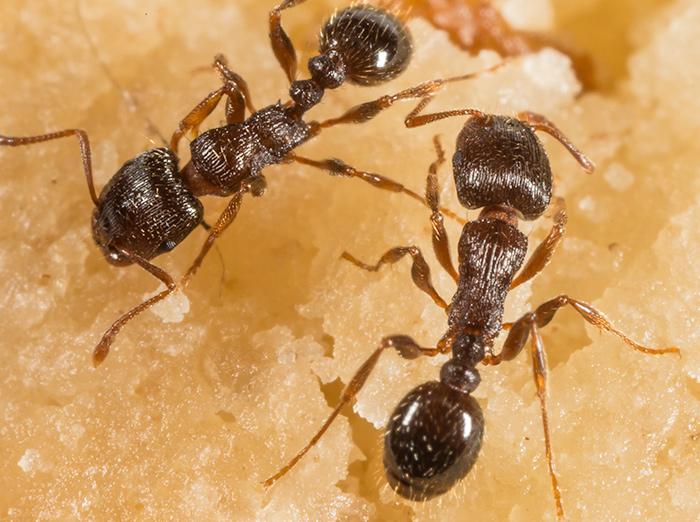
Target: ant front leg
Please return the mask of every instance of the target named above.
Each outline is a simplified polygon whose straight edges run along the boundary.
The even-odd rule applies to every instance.
[[[445,156],[444,151],[440,143],[438,136],[434,136],[434,146],[436,150],[437,158],[430,166],[426,184],[426,200],[432,212],[431,216],[432,234],[432,243],[437,258],[442,267],[443,267],[457,284],[459,280],[459,276],[452,262],[449,246],[449,241],[444,224],[444,220],[439,208],[439,190],[437,176],[437,169],[445,160]]]
[[[294,46],[281,24],[281,11],[291,8],[306,1],[307,0],[284,0],[273,9],[269,15],[269,35],[273,51],[276,58],[286,75],[290,83],[294,82],[296,78],[297,68],[297,58]]]
[[[130,320],[164,299],[177,290],[186,287],[215,241],[233,221],[237,215],[242,201],[243,189],[232,197],[226,208],[210,231],[208,236],[198,255],[184,276],[177,285],[165,271],[149,262],[141,257],[123,250],[118,250],[125,258],[137,264],[159,279],[166,285],[167,289],[146,300],[130,310],[115,321],[105,333],[93,352],[93,363],[96,368],[107,356],[115,338],[120,331]]]
[[[563,510],[558,482],[553,462],[546,406],[547,384],[547,367],[546,356],[539,329],[549,324],[558,310],[568,304],[589,323],[604,331],[613,333],[634,349],[645,354],[658,355],[669,353],[681,354],[677,347],[661,348],[652,348],[644,346],[631,339],[622,332],[614,327],[602,313],[587,303],[571,298],[566,295],[561,295],[542,304],[533,312],[526,314],[511,325],[508,335],[502,349],[499,354],[486,356],[483,364],[494,365],[503,361],[512,360],[521,352],[527,341],[531,335],[531,354],[534,378],[540,403],[544,431],[546,455],[558,517],[563,517]]]
[[[366,382],[372,371],[375,367],[382,353],[387,349],[394,348],[404,359],[414,359],[422,355],[433,356],[440,353],[438,349],[420,347],[410,336],[396,335],[383,338],[379,346],[362,365],[352,378],[342,393],[339,403],[326,420],[322,426],[305,447],[300,450],[285,466],[272,476],[263,482],[264,487],[269,487],[291,470],[311,448],[315,446],[328,429],[344,407],[354,400]]]
[[[248,105],[249,110],[253,108],[246,82],[238,75],[229,69],[225,58],[221,55],[216,55],[214,65],[219,72],[224,83],[221,87],[210,93],[185,116],[178,124],[178,128],[173,134],[170,144],[170,149],[177,154],[179,143],[183,136],[191,131],[197,137],[200,124],[214,111],[223,96],[227,96],[226,113],[226,120],[228,124],[241,123],[245,120],[245,109]]]
[[[350,166],[341,160],[337,159],[314,160],[293,154],[290,154],[287,159],[325,171],[335,176],[339,176],[354,177],[362,180],[377,188],[393,192],[402,193],[427,206],[427,202],[420,195],[404,186],[404,185],[384,176],[377,174],[358,170]],[[461,224],[465,224],[466,221],[450,210],[443,207],[439,207],[440,212]]]
[[[226,229],[235,219],[241,207],[243,193],[248,189],[245,186],[242,190],[234,194],[225,209],[219,217],[213,227],[209,230],[209,234],[198,255],[180,282],[178,286],[184,288],[189,282],[201,265],[206,255],[213,245],[216,239],[221,236]]]
[[[116,336],[126,323],[141,313],[164,299],[172,293],[177,287],[172,277],[163,270],[145,259],[139,256],[120,249],[120,254],[129,260],[137,264],[152,275],[160,280],[166,285],[167,289],[160,292],[133,308],[116,320],[104,334],[93,352],[92,360],[95,367],[101,364],[107,356],[111,346]]]
[[[399,261],[406,255],[410,255],[413,259],[411,271],[412,280],[417,287],[428,295],[442,309],[447,310],[448,305],[435,289],[431,281],[429,266],[425,260],[419,248],[412,246],[406,247],[395,247],[386,252],[379,260],[376,264],[372,265],[365,264],[347,252],[343,252],[341,257],[358,267],[364,270],[375,272],[379,270],[382,265],[389,264],[393,264]]]
[[[564,199],[558,197],[555,204],[556,209],[553,226],[547,237],[539,244],[524,267],[510,285],[510,291],[530,280],[542,271],[550,261],[556,249],[561,242],[564,234],[567,221],[567,216]]]

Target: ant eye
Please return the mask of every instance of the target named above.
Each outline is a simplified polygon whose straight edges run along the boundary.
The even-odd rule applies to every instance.
[[[375,85],[393,79],[405,70],[409,63],[412,53],[412,43],[410,35],[402,22],[390,13],[368,5],[360,5],[341,10],[330,19],[322,30],[320,40],[320,52],[325,55],[332,51],[339,55],[346,68],[346,76],[349,82],[361,85]]]
[[[164,253],[169,252],[174,249],[177,245],[178,244],[174,241],[170,240],[166,240],[160,245],[159,249],[158,249],[160,253]]]
[[[475,462],[481,446],[484,423],[481,409],[477,401],[469,395],[458,391],[440,382],[432,381],[417,387],[403,399],[391,416],[386,432],[384,458],[388,481],[398,494],[413,500],[425,500],[444,493],[467,474]]]

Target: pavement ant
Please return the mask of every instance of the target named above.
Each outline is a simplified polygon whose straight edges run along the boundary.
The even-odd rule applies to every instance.
[[[416,246],[401,246],[390,249],[374,264],[366,264],[345,251],[341,257],[364,270],[376,271],[409,255],[412,259],[411,277],[415,285],[447,313],[447,330],[434,347],[424,347],[405,334],[385,337],[348,383],[337,406],[307,445],[283,468],[263,483],[268,487],[288,472],[319,440],[343,408],[357,396],[385,349],[395,349],[405,359],[451,353],[451,358],[442,365],[439,380],[422,383],[404,397],[389,418],[384,441],[384,466],[389,484],[399,495],[412,500],[427,500],[447,492],[468,473],[476,461],[481,447],[485,422],[478,402],[470,395],[481,383],[477,364],[494,365],[516,358],[530,338],[530,355],[543,424],[546,458],[558,518],[565,514],[553,460],[546,405],[547,385],[547,360],[540,332],[563,306],[569,305],[587,322],[618,337],[635,350],[648,354],[680,353],[677,347],[654,349],[639,344],[614,327],[604,315],[589,304],[562,294],[542,304],[512,323],[503,323],[504,303],[509,291],[536,276],[548,263],[564,234],[567,217],[562,199],[557,202],[553,228],[524,264],[529,240],[517,227],[519,220],[535,220],[549,207],[552,194],[552,174],[548,157],[535,131],[544,131],[559,141],[588,173],[595,167],[546,117],[530,112],[518,113],[517,118],[488,114],[471,108],[420,115],[431,99],[428,95],[406,118],[406,126],[415,127],[453,116],[470,116],[456,139],[456,150],[452,158],[454,179],[460,203],[467,209],[482,209],[478,218],[464,225],[458,245],[459,267],[454,268],[439,203],[437,173],[446,156],[436,136],[437,159],[430,165],[425,198],[431,210],[432,242],[437,260],[458,286],[450,303],[440,296],[431,282],[430,267]],[[503,330],[509,332],[499,353],[493,351],[494,341]]]
[[[93,352],[93,362],[96,367],[104,360],[118,332],[131,319],[180,288],[185,287],[198,269],[214,242],[238,215],[244,193],[261,196],[267,187],[262,172],[268,165],[295,162],[326,171],[333,175],[358,178],[380,189],[403,193],[425,204],[422,197],[399,183],[379,175],[357,170],[338,159],[315,160],[296,155],[294,149],[319,134],[322,129],[343,123],[360,123],[368,120],[398,100],[418,96],[409,92],[364,103],[341,117],[321,122],[303,120],[305,113],[321,101],[326,89],[335,89],[347,82],[363,86],[376,85],[395,78],[406,69],[412,54],[412,40],[402,21],[390,12],[365,4],[359,4],[337,11],[321,29],[318,54],[309,60],[310,79],[297,80],[297,58],[293,44],[281,25],[281,12],[307,0],[283,0],[269,14],[271,48],[290,83],[288,103],[275,103],[256,111],[246,81],[229,68],[224,56],[215,57],[214,66],[222,78],[222,86],[208,94],[180,123],[168,146],[151,149],[126,162],[97,195],[93,181],[90,144],[86,131],[70,129],[33,136],[20,137],[0,136],[0,146],[22,146],[73,136],[78,139],[88,190],[95,208],[92,214],[92,236],[108,262],[117,266],[136,264],[165,284],[167,288],[128,311],[110,326]],[[211,230],[197,257],[178,283],[166,272],[150,262],[157,256],[172,250],[200,224]],[[230,197],[229,204],[211,228],[203,222],[203,206],[199,198],[207,195]],[[226,125],[211,129],[199,135],[199,127],[217,106],[226,97]],[[195,136],[190,144],[191,158],[183,168],[179,167],[178,144],[188,132]],[[444,213],[460,219],[444,208]]]

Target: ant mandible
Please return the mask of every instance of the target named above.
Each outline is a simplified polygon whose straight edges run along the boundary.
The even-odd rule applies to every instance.
[[[430,165],[425,196],[431,210],[432,244],[438,261],[458,286],[450,304],[438,294],[431,281],[429,266],[417,246],[403,246],[390,249],[373,265],[365,264],[346,252],[341,257],[370,272],[411,255],[413,283],[448,314],[447,331],[434,347],[423,347],[406,334],[385,337],[348,383],[337,406],[308,444],[282,469],[263,483],[268,487],[289,471],[318,441],[341,410],[357,396],[385,349],[394,349],[406,359],[452,353],[440,370],[440,379],[419,385],[404,397],[389,418],[384,441],[384,466],[389,484],[400,495],[413,500],[426,500],[444,493],[464,477],[476,462],[483,438],[484,420],[479,404],[471,395],[481,382],[477,364],[494,365],[516,358],[530,338],[530,354],[543,425],[546,457],[558,518],[565,514],[553,460],[546,405],[547,385],[547,362],[540,331],[563,306],[570,305],[588,323],[616,335],[635,350],[648,354],[680,353],[676,347],[656,349],[639,344],[614,327],[602,313],[586,303],[563,294],[544,303],[512,323],[503,324],[504,302],[509,291],[536,276],[548,263],[563,236],[567,219],[563,201],[559,199],[552,229],[523,266],[529,240],[517,227],[519,219],[532,220],[541,216],[551,202],[552,175],[548,157],[535,131],[545,131],[563,144],[586,171],[592,172],[595,166],[544,116],[530,112],[519,113],[517,118],[487,114],[472,108],[419,115],[431,99],[427,96],[406,118],[406,126],[413,127],[461,114],[470,116],[456,140],[456,150],[452,159],[454,179],[460,203],[467,209],[482,209],[477,219],[464,225],[458,245],[459,269],[454,268],[439,205],[437,171],[446,158],[436,136],[437,160]],[[501,351],[495,354],[492,345],[503,329],[509,331]]]
[[[338,124],[365,122],[398,100],[422,96],[425,92],[406,92],[362,104],[341,117],[321,122],[303,120],[305,113],[321,101],[326,89],[336,89],[346,82],[363,86],[376,85],[395,78],[405,70],[413,53],[411,37],[400,19],[387,11],[365,4],[356,5],[337,11],[321,29],[318,55],[309,60],[310,79],[296,80],[297,62],[294,46],[281,25],[281,12],[307,0],[284,0],[269,13],[270,45],[290,83],[288,103],[275,103],[256,111],[246,81],[229,68],[223,55],[216,56],[214,64],[222,79],[222,86],[209,94],[182,120],[173,135],[169,147],[151,149],[126,162],[97,195],[93,179],[90,145],[87,133],[80,128],[24,137],[0,136],[0,146],[22,146],[72,136],[77,137],[90,196],[95,207],[92,216],[92,237],[110,264],[118,266],[136,264],[164,283],[167,288],[128,311],[110,326],[92,354],[95,367],[104,360],[117,334],[127,322],[190,281],[215,241],[234,220],[240,208],[244,193],[261,196],[267,187],[262,172],[268,165],[295,162],[326,171],[330,174],[358,178],[378,188],[403,193],[425,204],[422,197],[397,182],[376,174],[357,170],[338,159],[314,160],[294,154],[294,149],[319,134],[322,129]],[[177,284],[167,272],[150,262],[157,256],[172,250],[199,225],[203,225],[203,206],[199,198],[206,195],[232,198],[212,228],[197,257]],[[217,106],[226,97],[226,125],[198,134],[199,127]],[[190,144],[191,160],[179,169],[178,144],[188,132],[196,136]],[[444,209],[445,213],[459,220],[457,216]]]

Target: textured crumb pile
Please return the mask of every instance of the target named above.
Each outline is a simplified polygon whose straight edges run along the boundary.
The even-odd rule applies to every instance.
[[[343,249],[371,262],[392,246],[415,244],[426,253],[438,291],[450,297],[455,287],[432,255],[428,212],[413,200],[302,167],[284,166],[266,170],[269,188],[264,198],[245,200],[241,213],[186,292],[126,327],[103,366],[93,370],[89,355],[103,331],[118,315],[158,289],[158,282],[138,269],[108,267],[91,241],[89,226],[91,208],[75,142],[70,139],[29,148],[0,150],[0,366],[0,519],[399,520],[554,520],[540,419],[527,357],[484,371],[476,394],[486,417],[486,439],[476,467],[454,491],[427,504],[414,504],[396,497],[386,485],[381,464],[383,427],[396,402],[413,386],[437,377],[441,360],[406,361],[387,352],[353,408],[344,411],[319,445],[291,473],[266,492],[260,484],[308,441],[339,399],[342,387],[385,334],[405,333],[430,346],[445,330],[444,313],[411,284],[408,261],[374,274],[361,271],[339,259]],[[604,50],[605,63],[621,64],[620,81],[607,94],[583,93],[566,56],[549,48],[514,60],[497,72],[442,91],[430,108],[474,107],[507,115],[528,109],[548,115],[599,167],[588,177],[556,141],[543,136],[556,178],[556,194],[568,200],[568,235],[545,274],[509,295],[505,318],[510,321],[561,292],[595,304],[635,339],[654,346],[681,346],[683,358],[645,356],[584,324],[575,313],[563,310],[543,332],[550,363],[550,423],[565,509],[571,520],[696,520],[700,515],[700,359],[699,342],[700,218],[698,69],[700,9],[694,0],[644,2],[646,15],[621,28],[606,2],[522,1],[498,2],[518,29],[561,28],[612,20],[624,44]],[[0,133],[22,135],[70,127],[84,128],[91,136],[97,185],[101,187],[125,160],[158,142],[143,122],[146,114],[165,135],[219,80],[204,67],[221,51],[251,86],[257,107],[286,98],[286,82],[267,45],[266,5],[254,1],[174,3],[151,0],[144,2],[115,1],[81,6],[85,24],[109,72],[136,97],[140,108],[132,110],[91,51],[75,9],[38,2],[0,5]],[[366,125],[331,128],[300,152],[312,158],[339,157],[356,167],[386,174],[421,193],[433,154],[432,136],[439,133],[450,156],[463,120],[455,119],[408,131],[401,122],[412,105],[401,104]],[[375,88],[343,87],[311,114],[320,119],[340,114],[346,107],[439,75],[454,75],[485,68],[500,59],[493,51],[471,56],[451,45],[447,36],[417,18],[410,23],[417,51],[408,71],[389,85]],[[336,4],[313,0],[283,17],[304,62],[314,51],[316,28]],[[176,276],[183,273],[206,235],[201,229],[158,264]],[[448,161],[440,170],[442,204],[459,211]],[[520,225],[533,246],[547,234],[549,219]],[[207,220],[213,222],[225,202],[207,199]],[[455,246],[459,225],[447,222]],[[214,126],[224,117],[220,110],[209,121]]]

